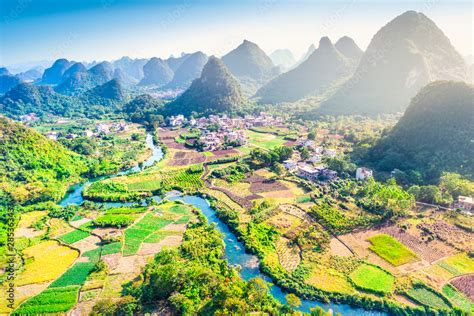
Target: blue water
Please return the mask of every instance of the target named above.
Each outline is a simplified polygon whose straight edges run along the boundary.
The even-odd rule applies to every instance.
[[[153,142],[153,138],[151,134],[146,134],[146,146],[152,150],[152,155],[148,159],[144,161],[141,168],[137,165],[129,169],[117,173],[112,175],[99,177],[98,178],[90,179],[84,183],[78,184],[71,187],[69,193],[58,203],[62,206],[70,205],[71,204],[78,205],[83,202],[82,193],[85,187],[89,185],[93,182],[101,180],[109,177],[113,177],[132,173],[141,171],[148,167],[152,166],[156,162],[160,161],[164,155],[161,146],[156,146]],[[106,206],[110,207],[127,205],[128,206],[135,203],[106,203]]]
[[[257,277],[271,283],[271,279],[260,271],[258,258],[254,255],[246,253],[244,246],[229,229],[227,225],[217,218],[216,213],[210,206],[209,202],[201,197],[186,195],[182,195],[176,191],[172,191],[167,193],[165,197],[171,200],[180,200],[193,206],[200,210],[207,219],[209,223],[214,223],[219,231],[223,234],[225,245],[225,257],[231,265],[237,265],[241,267],[239,274],[244,280],[248,280]],[[310,308],[320,306],[326,310],[330,309],[345,316],[349,315],[352,316],[360,315],[371,316],[383,316],[388,315],[385,313],[365,310],[360,308],[355,308],[348,305],[331,303],[326,304],[316,301],[301,299],[300,311],[310,312]],[[72,204],[79,205],[84,201],[82,194],[85,187],[91,183],[107,177],[99,177],[101,178],[92,179],[84,183],[72,186],[70,191],[59,204],[63,206]],[[153,150],[153,154],[143,165],[144,168],[152,165],[163,158],[163,153],[160,147],[157,151],[150,134],[147,136],[147,144]],[[272,285],[270,289],[271,294],[282,303],[286,304],[285,295],[289,293],[285,293],[278,285]],[[112,207],[137,204],[135,203],[122,203],[103,203],[107,207]],[[119,173],[113,176],[126,174],[132,172],[136,172],[138,167],[133,168]],[[154,201],[161,201],[161,197],[157,196],[153,196]],[[145,201],[140,202],[144,205]]]
[[[248,280],[257,277],[261,278],[268,282],[273,282],[270,278],[262,273],[259,269],[259,261],[256,256],[246,253],[243,244],[237,240],[236,236],[231,232],[227,225],[217,218],[216,213],[210,206],[208,201],[200,197],[186,195],[182,196],[175,194],[166,196],[171,200],[180,200],[197,208],[205,215],[209,223],[215,223],[218,230],[224,235],[225,249],[225,255],[228,261],[232,265],[239,265],[241,268],[240,275],[244,280]],[[326,310],[332,309],[334,313],[338,312],[345,316],[348,315],[354,315],[379,316],[386,315],[386,313],[374,311],[369,311],[343,304],[338,304],[330,303],[326,304],[315,301],[301,299],[302,304],[299,309],[305,312],[310,312],[310,309],[318,305]],[[286,293],[280,287],[273,285],[270,289],[271,294],[282,303],[286,303],[285,297]]]

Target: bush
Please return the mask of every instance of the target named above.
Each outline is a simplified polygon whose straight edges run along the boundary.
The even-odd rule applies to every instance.
[[[115,227],[120,228],[128,226],[132,224],[136,218],[137,217],[136,215],[114,214],[106,214],[102,216],[101,216],[94,220],[94,224],[98,226],[105,227]]]

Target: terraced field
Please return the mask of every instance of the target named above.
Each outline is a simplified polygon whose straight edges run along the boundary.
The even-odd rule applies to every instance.
[[[384,234],[380,234],[367,239],[373,244],[369,248],[373,251],[378,255],[386,260],[395,266],[397,266],[411,262],[416,261],[418,257],[409,249],[392,237],[388,235]]]
[[[366,291],[378,293],[383,294],[391,293],[394,288],[395,278],[389,272],[385,271],[378,267],[373,265],[366,264],[362,264],[350,274],[350,278],[355,285],[359,288]]]

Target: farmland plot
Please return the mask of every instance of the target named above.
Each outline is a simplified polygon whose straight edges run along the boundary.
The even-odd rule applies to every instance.
[[[467,275],[459,277],[451,281],[451,283],[454,287],[465,295],[473,302],[474,302],[474,285],[473,287],[474,281],[474,274],[469,274],[471,275]]]
[[[300,255],[299,248],[295,245],[290,245],[291,241],[284,237],[280,237],[276,242],[276,249],[280,263],[286,270],[290,272],[294,270],[299,264],[301,260]]]
[[[392,237],[384,234],[380,234],[375,236],[368,238],[372,245],[368,247],[378,255],[389,262],[395,266],[400,266],[400,265],[415,261],[417,260],[417,256],[409,249]]]
[[[62,287],[47,289],[38,295],[30,299],[21,305],[12,315],[26,315],[30,314],[36,315],[43,314],[60,313],[65,312],[72,308],[76,303],[78,299],[79,286],[71,286],[67,287]]]
[[[32,262],[27,263],[23,272],[19,274],[16,280],[16,285],[18,286],[35,283],[47,282],[55,279],[65,271],[74,261],[78,257],[78,252],[68,247],[62,246],[56,241],[49,240],[25,249],[24,254],[28,257],[33,258]]]
[[[376,266],[367,264],[363,264],[358,267],[350,274],[350,278],[357,288],[380,294],[386,294],[392,292],[394,287],[395,278],[389,273]]]

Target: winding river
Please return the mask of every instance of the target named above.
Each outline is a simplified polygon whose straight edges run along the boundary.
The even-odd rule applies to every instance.
[[[248,280],[257,277],[261,278],[268,282],[273,281],[259,270],[259,259],[254,255],[246,253],[244,246],[222,221],[217,218],[215,210],[211,208],[209,202],[201,197],[188,195],[182,195],[178,192],[174,191],[166,194],[166,198],[173,200],[180,200],[193,206],[200,210],[207,219],[209,223],[214,223],[224,237],[225,247],[225,256],[230,265],[237,265],[241,267],[239,274],[244,280]],[[147,146],[152,150],[152,156],[145,161],[142,165],[142,169],[136,166],[130,169],[113,175],[90,179],[84,183],[73,186],[60,203],[63,206],[74,204],[79,205],[84,201],[82,194],[85,187],[91,183],[97,181],[110,177],[136,172],[152,165],[163,158],[163,153],[160,146],[154,146],[152,135],[147,133],[146,142]],[[326,310],[330,309],[345,316],[349,315],[352,316],[360,315],[371,316],[378,316],[387,315],[386,313],[374,311],[368,311],[360,308],[356,308],[349,305],[331,303],[325,304],[317,301],[301,299],[300,311],[309,312],[311,307],[320,306]],[[285,295],[288,294],[276,285],[272,285],[270,289],[271,294],[282,303],[286,304]],[[108,207],[113,206],[130,205],[133,203],[105,203]],[[162,198],[158,196],[152,196],[158,202]]]

